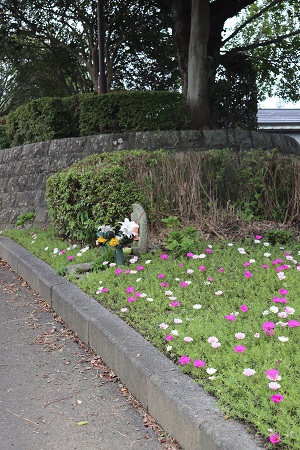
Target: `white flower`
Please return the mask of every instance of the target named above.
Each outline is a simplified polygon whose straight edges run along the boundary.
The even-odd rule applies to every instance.
[[[165,292],[166,297],[167,296],[171,296],[173,293],[173,292],[168,290],[166,291]]]
[[[254,259],[249,259],[249,263],[253,264],[254,263],[257,261]]]
[[[216,292],[215,291],[215,295],[219,296],[223,294],[223,291],[220,290]]]
[[[166,329],[168,328],[168,325],[164,323],[163,323],[159,324],[159,326],[160,328],[165,330]]]
[[[268,312],[270,311],[266,310],[262,312],[262,315],[267,315],[270,313]]]
[[[128,261],[133,264],[138,260],[138,256],[135,256]]]
[[[143,278],[140,278],[136,279],[136,282],[140,282],[142,279]]]
[[[137,270],[130,270],[130,274],[136,274],[137,272]]]
[[[151,262],[151,260],[147,260],[146,259],[145,264],[150,264]]]
[[[208,379],[213,381],[215,378],[215,376],[209,376]]]
[[[153,298],[147,298],[146,300],[150,302],[153,302]]]
[[[282,280],[286,278],[286,275],[285,277],[284,272],[278,272],[277,275],[280,281],[281,280]]]
[[[186,337],[185,337],[182,339],[186,342],[192,342],[193,340],[193,338],[188,336]]]
[[[216,373],[217,371],[217,369],[213,368],[207,368],[206,370],[206,374],[207,373],[210,375],[212,375]]]
[[[168,346],[167,347],[167,351],[171,351],[172,350],[172,346],[170,345]]]
[[[57,249],[59,248],[54,248],[53,253],[53,254],[57,254],[59,250]]]
[[[82,249],[81,250],[82,253],[85,253],[89,248],[89,246],[87,246]]]
[[[287,337],[283,336],[279,336],[278,339],[280,342],[286,342],[290,339]]]
[[[217,348],[221,346],[221,343],[219,342],[212,342],[211,344],[212,348]]]
[[[115,267],[116,265],[116,263],[110,263],[109,266],[111,267]]]
[[[262,245],[267,246],[271,245],[267,242],[266,242]]]
[[[245,368],[243,372],[243,374],[247,376],[251,376],[255,374],[257,372],[253,369],[247,368]]]
[[[260,242],[261,241],[256,239],[255,238],[254,243],[259,244]]]
[[[113,232],[114,230],[114,228],[109,225],[101,225],[98,227],[98,231],[102,233]]]
[[[72,248],[73,246],[74,250],[77,246],[77,244],[73,244]]]
[[[179,318],[174,318],[174,323],[177,324],[181,324],[182,322],[183,321]]]
[[[212,283],[208,281],[206,281],[202,284],[206,285],[210,285]]]
[[[173,296],[170,296],[169,299],[170,301],[174,301],[177,300],[177,297]]]
[[[123,142],[123,139],[121,138],[120,138],[116,141],[120,144],[124,143]]]
[[[201,254],[196,257],[202,259],[206,258],[206,255],[205,254]]]
[[[239,332],[235,334],[235,337],[240,340],[245,338],[245,333],[243,333]]]
[[[202,308],[202,305],[198,304],[194,304],[196,305],[193,305],[193,308],[197,310]]]
[[[271,382],[270,381],[269,386],[272,390],[276,390],[280,388],[281,386],[279,383],[275,382]]]
[[[127,312],[127,308],[122,308],[121,311],[122,312],[124,313]]]
[[[271,253],[264,253],[265,258],[266,257],[270,257],[271,255]]]
[[[233,246],[235,244],[231,243],[226,244],[229,246]]]
[[[279,312],[278,315],[280,318],[286,318],[288,314],[287,312]]]
[[[240,254],[246,254],[246,250],[245,252],[244,248],[239,248],[237,249]]]
[[[80,253],[79,251],[77,254],[78,257],[81,257],[82,255],[81,251]]]
[[[277,313],[279,310],[279,308],[275,306],[271,306],[273,307],[270,307],[270,311],[274,313]]]
[[[147,296],[147,294],[145,293],[141,293],[140,296],[142,298],[146,298]]]
[[[187,271],[188,274],[192,274],[194,271],[195,270],[189,269]]]
[[[170,334],[175,335],[173,336],[178,336],[179,334],[178,330],[172,330]]]
[[[214,336],[212,336],[208,338],[207,341],[208,342],[211,344],[211,343],[215,343],[218,342],[218,338]]]
[[[283,309],[288,313],[286,314],[293,315],[295,313],[295,309],[291,307],[288,306]]]
[[[48,247],[46,247],[45,250],[46,251],[50,248]]]
[[[129,238],[133,238],[132,237],[137,235],[138,234],[134,231],[132,231],[138,227],[138,225],[136,222],[132,221],[130,221],[127,217],[126,219],[125,217],[124,222],[119,222],[121,225],[120,232],[121,232],[126,236]]]
[[[259,338],[260,336],[260,334],[259,333],[255,333],[254,336],[255,338]]]

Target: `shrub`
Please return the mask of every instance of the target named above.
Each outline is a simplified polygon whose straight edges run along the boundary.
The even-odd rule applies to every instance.
[[[0,149],[4,149],[9,147],[9,139],[7,133],[7,128],[5,122],[3,123],[0,118]]]
[[[61,235],[65,235],[71,238],[89,243],[94,243],[96,239],[96,233],[98,226],[105,224],[115,226],[132,212],[132,204],[138,202],[146,205],[146,199],[133,180],[130,173],[124,164],[124,159],[138,157],[138,152],[114,152],[94,155],[50,177],[47,181],[46,195],[51,221]]]
[[[39,142],[59,138],[64,138],[74,136],[78,136],[79,132],[79,117],[78,96],[64,98],[44,98],[30,102],[17,108],[16,110],[8,114],[7,119],[7,133],[10,146],[16,146],[26,143]]]
[[[161,92],[157,91],[147,92],[137,92],[129,91],[127,92],[113,92],[103,95],[88,94],[81,97],[80,104],[80,132],[82,136],[105,133],[146,131],[157,130],[170,130],[186,128],[188,122],[186,117],[182,95],[174,92]]]

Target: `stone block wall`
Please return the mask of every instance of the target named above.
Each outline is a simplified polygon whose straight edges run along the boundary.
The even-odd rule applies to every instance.
[[[291,153],[300,155],[300,144],[289,136],[262,132],[237,130],[233,131],[219,130],[196,131],[192,130],[177,131],[145,132],[100,135],[85,137],[63,139],[24,145],[10,149],[0,150],[0,229],[14,226],[18,216],[24,212],[35,211],[37,215],[35,221],[40,226],[48,223],[47,207],[45,197],[46,181],[49,176],[92,154],[109,151],[120,150],[146,149],[150,150],[163,149],[170,149],[176,151],[215,149],[230,147],[239,150],[255,148],[268,149],[277,148],[284,153]]]

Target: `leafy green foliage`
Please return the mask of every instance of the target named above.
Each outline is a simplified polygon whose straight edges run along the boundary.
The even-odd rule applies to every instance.
[[[50,177],[47,182],[46,196],[49,209],[49,214],[53,224],[61,235],[65,235],[79,241],[94,243],[96,239],[96,233],[98,226],[105,224],[115,224],[121,221],[132,212],[132,203],[142,202],[143,206],[147,204],[146,198],[134,182],[124,163],[125,158],[130,156],[130,152],[115,152],[92,156],[73,166]],[[133,153],[132,158],[137,157]]]
[[[180,223],[178,218],[171,216],[165,219],[162,219],[162,222],[165,223],[170,230],[168,236],[166,243],[166,249],[170,251],[174,257],[179,257],[186,254],[187,252],[191,251],[195,252],[199,246],[200,232],[196,230],[193,226],[187,226],[180,230]]]
[[[113,92],[109,94],[101,95],[86,95],[81,97],[80,106],[80,131],[82,136],[102,133],[123,132],[182,129],[186,127],[188,122],[185,113],[183,99],[180,93],[171,92],[137,92]]]
[[[282,245],[290,244],[293,240],[293,236],[291,231],[287,230],[284,230],[277,229],[273,230],[267,230],[264,234],[264,239],[271,243],[273,245],[279,244]]]
[[[38,142],[58,138],[62,138],[74,136],[78,136],[79,132],[78,127],[78,98],[74,96],[63,99],[61,98],[45,98],[33,101],[21,106],[14,111],[8,114],[7,119],[7,133],[11,146],[17,146],[25,143]]]
[[[31,225],[35,218],[36,217],[36,213],[34,211],[32,212],[25,212],[22,214],[17,218],[16,227],[20,226],[21,227],[25,226],[27,228]]]

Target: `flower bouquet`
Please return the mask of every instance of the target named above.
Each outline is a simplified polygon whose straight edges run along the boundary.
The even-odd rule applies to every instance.
[[[123,265],[124,261],[123,254],[123,248],[129,245],[133,240],[137,238],[138,234],[138,224],[135,222],[125,218],[123,222],[119,222],[121,226],[118,234],[115,233],[115,229],[110,226],[103,225],[98,228],[97,237],[98,235],[97,243],[103,247],[106,246],[114,247],[116,250],[116,259],[118,265]]]

